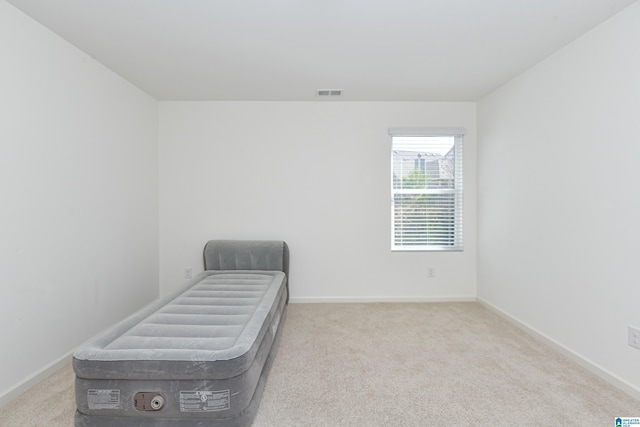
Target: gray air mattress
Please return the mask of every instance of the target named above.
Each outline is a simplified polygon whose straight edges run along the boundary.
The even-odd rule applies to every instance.
[[[226,427],[250,425],[256,413],[261,395],[276,349],[285,314],[288,295],[286,274],[281,270],[205,270],[177,292],[152,304],[79,347],[73,356],[77,410],[75,420],[75,426],[209,426]],[[255,265],[238,262],[239,267],[250,268]],[[242,260],[251,253],[237,254]],[[207,265],[207,252],[205,248],[205,265]]]

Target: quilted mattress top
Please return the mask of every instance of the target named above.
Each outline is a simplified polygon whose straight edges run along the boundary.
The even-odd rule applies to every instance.
[[[205,271],[193,279],[182,290],[147,307],[86,343],[76,350],[73,357],[78,361],[142,361],[146,360],[204,362],[229,360],[240,357],[255,347],[265,323],[270,321],[286,282],[284,273],[277,271],[240,271]]]

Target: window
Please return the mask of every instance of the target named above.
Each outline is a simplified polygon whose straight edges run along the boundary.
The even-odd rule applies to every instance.
[[[465,129],[389,129],[392,140],[392,250],[439,250],[458,251],[463,250],[463,137]]]

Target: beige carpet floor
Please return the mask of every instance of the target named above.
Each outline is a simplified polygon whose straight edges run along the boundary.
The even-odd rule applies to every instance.
[[[545,345],[535,340],[481,305],[473,303],[378,303],[372,304],[290,304],[278,352],[253,427],[330,426],[613,426],[616,416],[640,416],[640,402],[600,379]],[[73,370],[68,366],[0,409],[0,426],[73,426]]]

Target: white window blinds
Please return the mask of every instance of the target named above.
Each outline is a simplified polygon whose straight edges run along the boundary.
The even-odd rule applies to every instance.
[[[463,143],[464,129],[454,128],[425,129],[421,128],[396,128],[389,131],[392,139],[392,250],[463,250]]]

